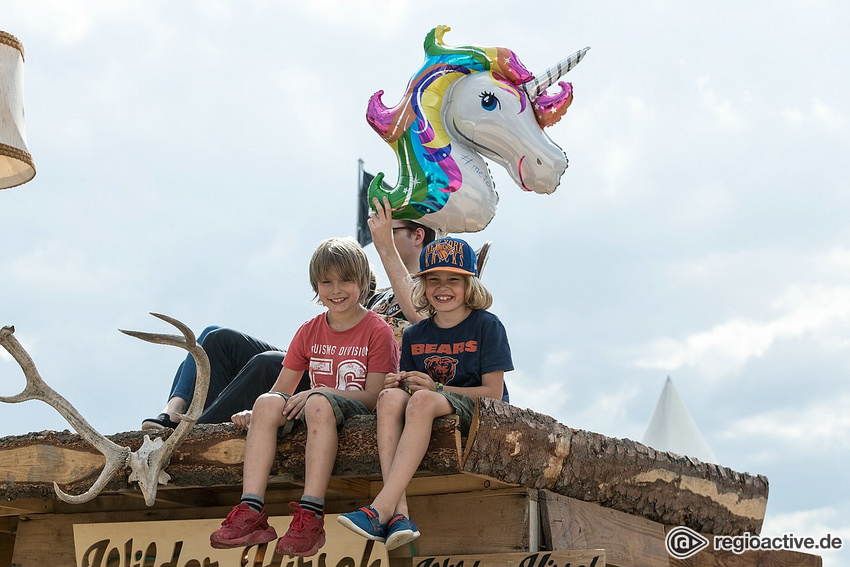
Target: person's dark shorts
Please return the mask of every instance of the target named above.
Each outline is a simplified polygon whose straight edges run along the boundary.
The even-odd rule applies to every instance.
[[[309,395],[322,395],[327,398],[334,412],[337,426],[341,425],[349,418],[358,415],[371,415],[371,413],[363,403],[353,400],[330,391],[326,391],[319,389]],[[289,421],[278,429],[278,438],[289,433],[296,427],[304,423],[304,414],[296,420]],[[285,399],[289,399],[289,395],[278,392],[271,392],[277,394]]]
[[[447,399],[454,409],[454,413],[459,416],[459,422],[458,426],[461,432],[462,436],[467,436],[470,429],[473,417],[476,400],[466,395],[445,391],[440,392]]]

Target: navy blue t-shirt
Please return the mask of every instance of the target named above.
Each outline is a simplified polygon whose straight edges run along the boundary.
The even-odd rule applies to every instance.
[[[496,316],[485,310],[473,310],[468,317],[452,328],[439,328],[430,317],[404,330],[402,341],[400,367],[401,371],[419,371],[427,374],[435,381],[447,385],[461,387],[482,386],[481,376],[490,372],[513,370],[512,358],[505,328]],[[502,401],[509,401],[506,384],[503,388]]]

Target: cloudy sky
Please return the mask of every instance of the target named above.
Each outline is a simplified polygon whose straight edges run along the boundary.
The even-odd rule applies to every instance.
[[[507,379],[514,403],[551,415],[571,427],[640,440],[668,375],[721,464],[769,477],[771,489],[764,534],[850,537],[847,467],[850,454],[850,194],[846,186],[850,81],[847,70],[849,7],[837,1],[717,2],[492,2],[406,1],[186,1],[29,0],[4,4],[2,27],[25,44],[27,138],[39,173],[30,184],[0,192],[4,250],[0,257],[0,324],[12,324],[45,378],[105,434],[133,429],[162,408],[180,352],[122,336],[116,329],[169,331],[150,311],[171,314],[199,331],[209,323],[235,327],[285,348],[298,324],[315,314],[305,266],[319,239],[354,233],[358,157],[369,171],[396,177],[395,156],[364,121],[366,101],[379,88],[392,106],[423,59],[422,40],[434,25],[449,24],[448,45],[499,45],[511,48],[533,72],[585,46],[593,48],[570,76],[576,97],[564,120],[546,131],[571,159],[558,191],[549,196],[523,193],[497,165],[490,166],[501,198],[495,220],[482,232],[465,236],[472,244],[495,243],[483,280],[497,299],[492,309],[508,327],[516,369]],[[68,427],[53,409],[34,401],[0,409],[0,436]],[[25,382],[14,360],[0,352],[0,395],[16,394]],[[827,554],[830,565],[850,565],[850,552]]]

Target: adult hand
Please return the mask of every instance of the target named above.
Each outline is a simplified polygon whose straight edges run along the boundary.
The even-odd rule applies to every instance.
[[[382,202],[376,197],[372,200],[375,210],[369,217],[367,221],[372,237],[373,242],[376,248],[389,247],[394,246],[392,223],[392,210],[388,198],[384,197]]]
[[[244,410],[231,416],[231,421],[239,428],[245,430],[249,428],[251,420],[252,414],[252,410]]]

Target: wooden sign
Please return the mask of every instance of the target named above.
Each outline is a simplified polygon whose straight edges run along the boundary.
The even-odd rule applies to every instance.
[[[605,551],[600,549],[589,550],[544,551],[538,552],[456,555],[412,558],[412,567],[606,567]]]
[[[327,542],[312,558],[295,558],[279,555],[274,548],[276,542],[227,550],[212,549],[209,544],[209,534],[220,527],[221,520],[190,520],[81,524],[74,524],[74,539],[77,567],[389,567],[386,547],[361,537],[340,525],[336,519],[338,515],[325,515],[325,527]],[[281,537],[288,528],[292,516],[277,516],[268,520]]]

